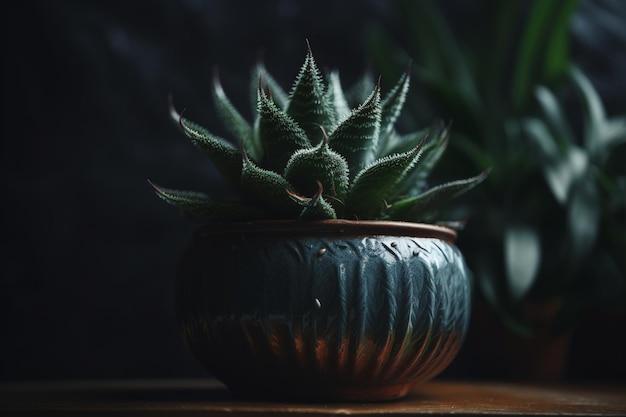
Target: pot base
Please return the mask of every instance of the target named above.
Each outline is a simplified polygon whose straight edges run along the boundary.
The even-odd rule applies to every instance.
[[[234,384],[227,384],[228,389],[238,399],[251,401],[285,401],[326,402],[381,402],[398,400],[405,397],[409,392],[413,384],[407,383],[383,386],[340,386],[334,387],[317,385],[293,387],[267,386],[262,387],[254,386],[240,381]]]

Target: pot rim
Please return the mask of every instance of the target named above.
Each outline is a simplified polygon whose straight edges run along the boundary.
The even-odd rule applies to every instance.
[[[378,220],[360,220],[330,219],[326,220],[305,221],[301,220],[271,220],[227,223],[216,225],[205,225],[198,228],[197,233],[201,236],[214,236],[237,233],[260,235],[332,235],[352,237],[372,236],[376,235],[424,238],[434,238],[442,240],[453,245],[458,235],[456,231],[448,227],[424,223]]]

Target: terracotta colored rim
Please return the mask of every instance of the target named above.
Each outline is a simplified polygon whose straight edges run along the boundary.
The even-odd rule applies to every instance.
[[[333,235],[355,237],[380,235],[391,236],[399,236],[441,239],[453,245],[458,235],[455,230],[445,227],[431,224],[391,221],[362,220],[362,221],[338,219],[336,220],[302,221],[294,220],[261,221],[202,226],[197,232],[202,236],[221,235],[235,233],[241,233],[263,235]]]

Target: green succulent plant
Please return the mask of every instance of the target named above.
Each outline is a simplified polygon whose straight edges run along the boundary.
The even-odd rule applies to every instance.
[[[422,131],[401,135],[393,127],[402,109],[409,87],[409,71],[405,72],[385,96],[381,97],[380,81],[375,85],[362,82],[345,94],[337,71],[322,77],[310,48],[288,95],[260,63],[254,71],[256,104],[254,124],[245,120],[226,95],[216,75],[213,81],[213,97],[218,116],[237,141],[231,142],[212,134],[202,126],[186,119],[170,105],[170,115],[192,142],[206,154],[221,174],[239,192],[241,199],[234,201],[214,200],[204,193],[169,189],[150,183],[161,198],[202,221],[220,222],[280,219],[319,219],[390,220],[420,222],[437,222],[437,209],[448,201],[482,182],[488,174],[487,170],[474,177],[429,187],[427,178],[448,144],[449,127],[439,123],[427,132]],[[360,104],[350,103],[352,97],[366,97]]]

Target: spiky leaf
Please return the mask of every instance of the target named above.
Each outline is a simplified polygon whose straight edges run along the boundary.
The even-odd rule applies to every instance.
[[[241,190],[246,201],[269,212],[274,217],[293,217],[297,216],[301,209],[289,196],[288,191],[293,191],[293,186],[279,174],[275,172],[261,168],[255,164],[244,154],[242,171],[241,176]]]
[[[535,142],[542,158],[542,164],[545,179],[554,196],[560,204],[566,205],[573,187],[579,179],[583,177],[588,168],[590,163],[588,154],[585,151],[574,144],[563,142],[564,148],[560,149],[557,140],[551,132],[548,126],[543,120],[536,118],[528,118],[523,121],[523,127],[529,138]],[[565,138],[561,136],[560,139]]]
[[[172,107],[170,112],[187,136],[207,154],[225,178],[240,190],[243,203],[217,203],[198,193],[171,190],[155,187],[162,198],[193,213],[200,213],[206,219],[256,219],[261,212],[265,218],[329,219],[335,217],[373,219],[380,218],[397,219],[401,216],[427,218],[434,207],[479,182],[483,178],[455,182],[430,190],[417,198],[400,201],[399,191],[418,192],[425,187],[424,179],[441,156],[447,144],[447,130],[424,149],[424,133],[400,136],[393,127],[405,102],[409,81],[409,72],[404,74],[381,102],[380,80],[372,90],[373,81],[368,73],[349,93],[344,93],[337,72],[330,73],[326,89],[323,83],[310,49],[288,97],[260,63],[253,76],[259,83],[255,86],[256,116],[253,125],[248,124],[233,106],[216,77],[213,86],[213,98],[221,119],[240,142],[240,148],[210,133],[202,127],[181,117]],[[425,157],[421,165],[416,163],[423,153]],[[324,127],[330,132],[330,139],[325,135]]]
[[[252,73],[250,91],[250,95],[253,113],[256,114],[257,108],[257,96],[259,85],[258,80],[262,79],[262,88],[271,91],[271,98],[281,110],[285,110],[288,103],[288,95],[281,86],[261,62],[260,62],[253,68]]]
[[[268,169],[282,172],[285,167],[287,162],[293,153],[300,149],[304,149],[312,147],[305,133],[292,118],[278,108],[274,102],[268,97],[264,90],[260,87],[258,90],[258,101],[259,119],[258,134],[263,147],[264,158],[263,163]]]
[[[212,200],[204,193],[189,191],[183,191],[166,188],[158,186],[152,182],[148,181],[160,198],[182,210],[185,213],[201,221],[232,221],[258,219],[267,217],[267,213],[259,209],[234,201],[218,201]]]
[[[434,167],[443,155],[447,147],[449,140],[449,130],[447,127],[442,130],[437,129],[430,132],[428,136],[429,140],[425,143],[420,157],[420,161],[410,173],[402,181],[402,183],[398,190],[399,194],[411,195],[415,195],[424,189],[428,177]]]
[[[319,184],[323,187],[325,195],[332,197],[331,202],[335,202],[334,206],[338,208],[345,199],[349,184],[349,176],[347,163],[343,157],[330,149],[328,145],[328,138],[324,131],[324,141],[314,148],[310,149],[301,150],[295,153],[288,162],[283,176],[302,193],[306,195],[310,195],[316,192]]]
[[[382,101],[381,106],[381,136],[385,136],[389,134],[401,112],[405,102],[409,87],[410,76],[410,72],[408,69],[399,79],[393,88],[390,90]]]
[[[556,133],[555,138],[557,143],[561,149],[567,148],[570,144],[575,143],[575,137],[565,118],[563,110],[555,95],[550,90],[543,86],[539,86],[534,89],[535,96],[540,106],[545,117],[543,118],[549,127],[552,133]]]
[[[326,94],[328,102],[330,103],[334,111],[336,121],[339,122],[348,117],[350,113],[350,108],[342,88],[338,71],[332,71],[328,77],[328,86]],[[329,131],[332,131],[329,126]],[[333,130],[334,126],[332,126]]]
[[[332,206],[322,196],[324,190],[322,184],[318,181],[318,190],[312,198],[303,197],[292,192],[287,191],[293,201],[304,207],[298,218],[304,220],[313,220],[336,219],[337,217],[336,213]]]
[[[398,184],[417,162],[423,143],[408,152],[388,156],[378,160],[357,175],[349,192],[346,204],[346,211],[348,215],[364,219],[377,218],[388,202],[396,193]]]
[[[401,200],[390,205],[386,213],[386,216],[395,220],[410,221],[423,221],[430,218],[432,212],[458,196],[479,184],[488,177],[489,169],[476,176],[468,179],[454,181],[432,188],[420,195]]]
[[[376,83],[370,71],[363,74],[344,94],[350,108],[355,108],[362,103],[367,100],[373,88],[375,87]]]
[[[332,127],[335,123],[334,112],[324,91],[324,87],[320,73],[315,63],[310,47],[305,61],[298,74],[291,93],[286,111],[286,113],[294,119],[304,131],[312,144],[316,144],[321,141],[322,136],[319,130],[319,126]]]
[[[221,84],[217,70],[214,70],[212,94],[217,113],[227,130],[241,142],[245,143],[250,141],[252,133],[252,128],[233,105],[225,93]]]
[[[332,149],[346,158],[349,168],[351,178],[374,160],[378,143],[381,113],[380,92],[380,87],[377,85],[365,102],[352,112],[350,116],[341,123],[330,136],[329,145]]]
[[[192,143],[202,150],[210,159],[224,178],[233,186],[238,187],[240,181],[241,169],[241,154],[237,148],[229,142],[222,138],[211,134],[208,130],[201,126],[184,118],[176,112],[173,106],[170,106],[170,115],[179,125],[185,134],[191,139]]]
[[[379,142],[378,158],[380,157],[392,154],[406,152],[418,145],[425,136],[430,135],[432,129],[428,128],[406,134],[400,134],[393,130],[386,136],[384,142]]]

